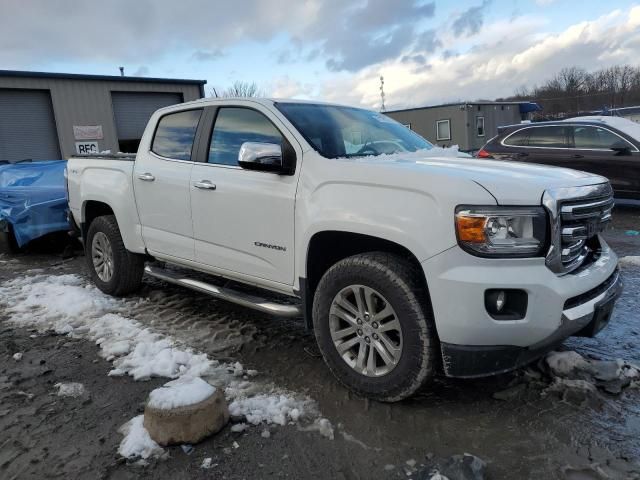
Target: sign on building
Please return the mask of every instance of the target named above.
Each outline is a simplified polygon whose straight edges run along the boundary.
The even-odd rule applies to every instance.
[[[76,153],[80,155],[96,154],[100,153],[99,147],[97,141],[85,141],[83,142],[75,142],[76,149]]]
[[[98,140],[103,139],[103,134],[102,125],[91,125],[79,126],[73,125],[74,138],[77,140]]]

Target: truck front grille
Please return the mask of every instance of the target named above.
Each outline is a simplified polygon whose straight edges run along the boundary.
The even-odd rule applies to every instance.
[[[587,259],[592,257],[599,247],[598,234],[606,228],[612,217],[611,213],[614,205],[613,192],[608,182],[596,185],[558,189],[545,192],[543,202],[549,211],[551,219],[551,245],[547,258],[547,264],[555,273],[564,274],[572,272],[584,264]]]

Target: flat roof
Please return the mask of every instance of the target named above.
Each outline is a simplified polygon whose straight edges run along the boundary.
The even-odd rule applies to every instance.
[[[81,74],[66,73],[44,72],[6,70],[5,70],[0,70],[0,77],[16,77],[39,78],[62,79],[89,80],[124,82],[156,83],[175,84],[204,85],[208,82],[206,80],[178,79],[128,76],[114,75],[103,75]]]
[[[506,101],[502,102],[496,101],[470,101],[466,102],[462,101],[460,102],[455,102],[436,105],[418,107],[406,108],[407,109],[387,110],[381,113],[393,113],[410,111],[430,109],[444,107],[448,107],[464,105],[519,105],[523,103],[532,103],[528,101]]]

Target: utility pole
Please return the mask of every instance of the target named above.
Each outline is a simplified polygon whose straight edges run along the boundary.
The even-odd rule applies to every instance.
[[[381,112],[385,112],[386,111],[385,102],[384,83],[384,77],[380,75],[380,86],[381,106]]]

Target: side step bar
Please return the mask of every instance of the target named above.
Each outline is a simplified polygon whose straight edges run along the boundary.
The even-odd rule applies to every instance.
[[[147,265],[144,270],[146,274],[170,283],[182,286],[224,300],[265,313],[273,315],[292,318],[302,316],[302,311],[301,306],[278,303],[266,299],[230,289],[219,287],[199,280],[191,279],[177,272],[169,271],[165,269]]]

